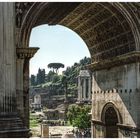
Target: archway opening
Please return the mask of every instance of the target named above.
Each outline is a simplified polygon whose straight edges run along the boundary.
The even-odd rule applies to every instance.
[[[47,24],[44,24],[33,28],[31,33],[30,38],[29,46],[31,47],[36,46],[40,48],[33,58],[30,61],[30,74],[37,74],[39,66],[41,68],[43,68],[48,72],[51,70],[47,68],[47,64],[54,62],[60,62],[64,64],[66,66],[58,72],[62,72],[62,70],[66,70],[67,67],[72,66],[75,62],[78,63],[78,61],[82,59],[86,56],[86,57],[91,58],[91,56],[88,48],[85,42],[76,32],[69,28],[62,25],[59,25],[51,26]]]
[[[105,119],[106,133],[106,138],[117,138],[118,136],[118,126],[117,128],[118,119],[117,114],[114,108],[112,107],[110,107],[106,110],[105,115]]]
[[[34,126],[38,128],[39,124],[45,123],[50,126],[50,132],[49,137],[53,138],[56,135],[60,134],[63,136],[69,129],[72,130],[74,129],[72,122],[70,127],[68,126],[70,118],[68,114],[72,104],[76,105],[73,107],[77,107],[76,101],[77,103],[78,93],[77,91],[78,87],[78,82],[77,78],[81,70],[85,70],[84,66],[91,63],[90,53],[85,43],[79,35],[72,30],[66,27],[59,25],[52,26],[46,25],[42,25],[34,28],[31,33],[30,42],[30,46],[37,46],[41,49],[36,53],[35,57],[31,59],[30,64],[30,76],[31,74],[30,81],[30,127],[32,132],[34,130]],[[64,64],[63,71],[54,71],[53,66],[51,70],[48,65],[53,63],[60,63]],[[87,130],[87,127],[90,128],[90,118],[86,119],[89,125],[85,126],[86,137],[90,137],[90,130]],[[82,109],[88,110],[86,105],[82,108],[81,106],[79,113],[83,111]],[[40,123],[33,124],[37,117],[39,118]],[[58,128],[54,126],[59,126],[60,130],[60,133],[58,133],[57,129]],[[89,89],[88,94],[90,98],[91,93]],[[63,132],[62,130],[65,126],[65,131]],[[41,95],[38,101],[38,95]],[[52,131],[53,127],[56,131]],[[85,113],[89,116],[88,112]],[[77,114],[77,120],[79,117]],[[35,133],[41,133],[36,131]],[[81,117],[84,118],[84,116]],[[89,84],[91,83],[86,83]]]

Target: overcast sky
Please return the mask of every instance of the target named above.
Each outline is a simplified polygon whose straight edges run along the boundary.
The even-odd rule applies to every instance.
[[[71,66],[72,65],[76,62],[80,62],[78,61],[86,56],[90,58],[90,54],[88,49],[86,45],[80,36],[70,29],[66,27],[59,25],[51,26],[45,25],[41,25],[32,29],[30,40],[30,47],[38,47],[40,48],[33,58],[31,59],[30,64],[30,76],[31,74],[35,74],[38,72],[38,68],[45,69],[47,74],[50,69],[46,68],[48,64],[54,62],[59,62],[64,64],[66,68],[62,69],[61,67],[60,72],[66,69],[67,66]]]

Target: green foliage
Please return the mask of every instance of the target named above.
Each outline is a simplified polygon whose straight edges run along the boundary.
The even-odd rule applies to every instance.
[[[49,71],[48,74],[45,75],[45,69],[41,70],[39,67],[38,73],[35,77],[35,75],[32,75],[30,79],[31,81],[31,86],[42,87],[48,88],[52,90],[52,94],[53,92],[57,94],[61,93],[63,95],[67,85],[67,91],[69,95],[72,95],[77,96],[77,77],[79,74],[80,70],[84,68],[84,66],[90,63],[91,63],[91,59],[86,57],[85,57],[78,62],[80,63],[74,63],[74,65],[70,67],[67,67],[65,71],[64,71],[62,75],[58,75],[58,73],[53,71]],[[49,66],[47,67],[51,68],[56,69],[56,72],[60,67],[64,67],[65,66],[61,63],[51,63],[47,65]]]
[[[39,85],[45,83],[45,69],[42,69],[42,71],[39,67],[38,72],[36,76],[35,75],[31,75],[30,82],[31,80],[31,86],[34,86]]]
[[[30,128],[37,127],[39,125],[38,120],[38,118],[37,117],[30,114]]]
[[[48,68],[53,68],[53,72],[55,69],[56,74],[57,73],[59,68],[64,68],[64,64],[60,63],[49,63],[48,66]]]
[[[89,128],[91,124],[90,121],[90,117],[89,113],[91,109],[91,106],[87,105],[81,106],[75,105],[71,105],[71,107],[70,105],[68,109],[67,116],[68,120],[70,123],[71,124],[75,127],[79,127],[77,128],[82,129]]]
[[[60,81],[60,76],[56,74],[54,75],[53,75],[52,79],[52,83],[58,83],[56,82]]]
[[[31,86],[35,86],[36,84],[36,82],[35,75],[31,75]]]
[[[42,71],[39,67],[37,75],[37,84],[40,84],[45,83],[45,69],[42,69]]]
[[[70,67],[68,67],[65,69],[67,70],[62,73],[67,76],[68,85],[68,89],[71,89],[71,90],[68,91],[73,92],[75,89],[75,92],[77,88],[76,84],[77,86],[77,77],[79,74],[80,70],[84,68],[84,66],[91,63],[91,58],[84,57],[84,58],[79,61],[79,63],[74,63],[74,65]],[[70,85],[75,85],[72,89],[70,87],[73,87]]]
[[[46,76],[46,82],[48,82],[52,81],[53,77],[55,74],[53,71],[49,71],[47,75]]]

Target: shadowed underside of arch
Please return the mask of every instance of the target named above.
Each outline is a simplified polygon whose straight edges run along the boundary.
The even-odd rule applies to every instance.
[[[138,13],[139,3],[100,3],[94,2],[80,3],[76,3],[69,2],[67,3],[32,3],[27,13],[25,14],[21,24],[20,41],[22,42],[21,47],[28,47],[30,34],[33,27],[44,24],[54,25],[59,24],[67,27],[71,29],[80,35],[83,39],[87,45],[91,54],[92,60],[93,63],[97,63],[106,60],[131,52],[140,50],[138,45],[139,41],[139,34],[138,21],[139,17]]]

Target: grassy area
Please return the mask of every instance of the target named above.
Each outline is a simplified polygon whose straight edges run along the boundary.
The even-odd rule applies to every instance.
[[[38,118],[35,116],[31,114],[30,115],[30,128],[36,127],[41,123],[38,122]]]

